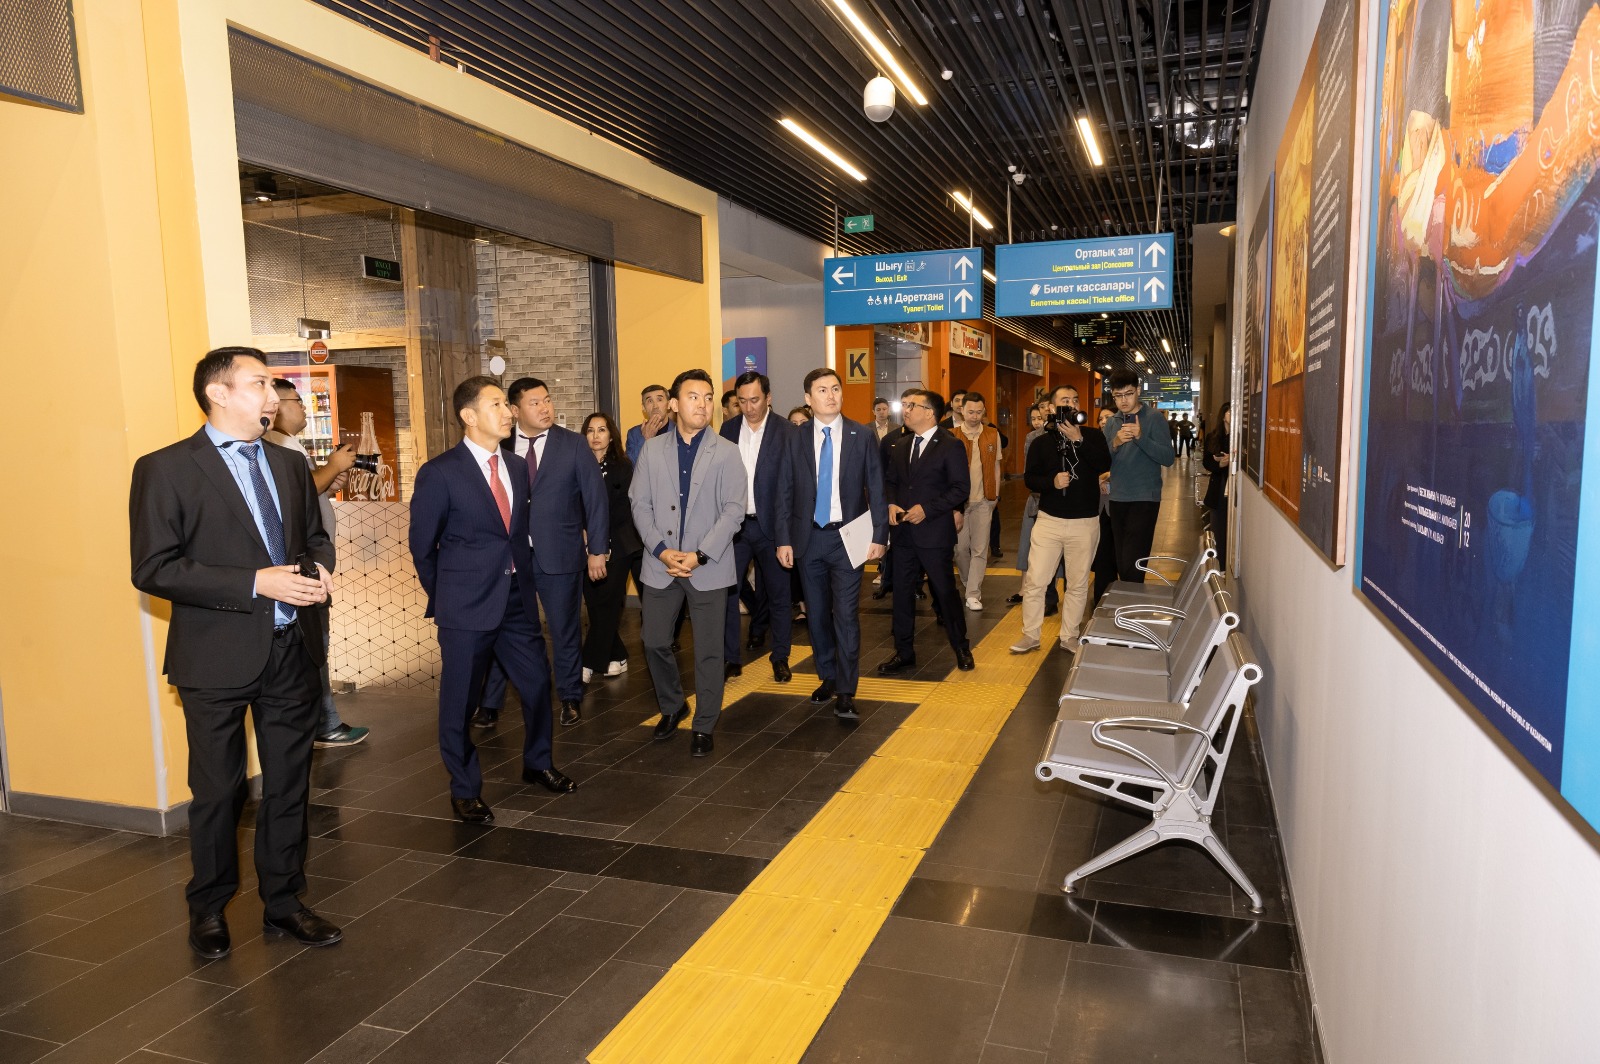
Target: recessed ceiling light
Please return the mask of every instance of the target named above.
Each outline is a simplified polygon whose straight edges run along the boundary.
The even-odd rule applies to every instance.
[[[833,0],[834,4],[871,52],[884,62],[895,79],[918,106],[927,106],[928,100],[919,87],[910,77],[892,53],[846,0]]]
[[[986,269],[982,271],[983,277],[992,283],[997,283],[997,280],[992,271]]]
[[[1145,361],[1144,356],[1140,353],[1135,353],[1135,361],[1138,363],[1142,363]]]
[[[831,147],[790,118],[782,118],[779,123],[785,128],[835,165],[858,181],[866,181],[866,175]]]
[[[986,230],[992,230],[994,226],[966,195],[960,192],[951,192],[952,196],[964,210],[969,211],[975,221]]]
[[[1171,348],[1168,340],[1164,337],[1162,337],[1160,342],[1163,349],[1166,353],[1171,353]]]

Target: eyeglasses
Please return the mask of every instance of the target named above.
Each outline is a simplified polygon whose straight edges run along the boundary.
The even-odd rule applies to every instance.
[[[921,409],[932,410],[933,408],[929,404],[906,401],[902,401],[902,409]]]
[[[1114,399],[1122,399],[1137,398],[1139,393],[1137,389],[1123,389],[1125,390],[1111,392]]]
[[[285,402],[292,402],[304,405],[303,398],[298,395],[291,396],[280,396],[280,403]]]

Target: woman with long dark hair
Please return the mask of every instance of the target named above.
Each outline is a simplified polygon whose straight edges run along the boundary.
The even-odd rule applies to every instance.
[[[609,415],[597,411],[585,418],[581,431],[600,467],[610,507],[609,552],[605,577],[600,581],[585,580],[583,594],[589,617],[589,628],[581,651],[585,683],[596,675],[621,676],[627,669],[627,650],[619,631],[629,575],[637,567],[644,548],[633,522],[629,492],[634,468],[625,455],[617,426]]]

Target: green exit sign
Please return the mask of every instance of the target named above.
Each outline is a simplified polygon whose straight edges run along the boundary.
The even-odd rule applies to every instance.
[[[874,232],[874,215],[869,215],[845,217],[843,221],[843,232],[848,233]]]

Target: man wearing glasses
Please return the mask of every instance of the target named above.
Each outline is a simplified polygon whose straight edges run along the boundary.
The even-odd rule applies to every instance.
[[[1150,554],[1162,493],[1162,470],[1176,461],[1168,429],[1158,412],[1141,401],[1137,374],[1125,369],[1116,371],[1110,377],[1110,390],[1118,411],[1105,425],[1104,432],[1111,454],[1110,495],[1109,509],[1119,579],[1142,582],[1144,575],[1136,563]]]

